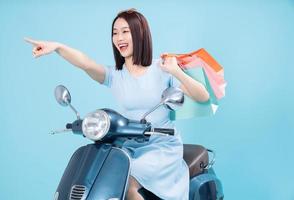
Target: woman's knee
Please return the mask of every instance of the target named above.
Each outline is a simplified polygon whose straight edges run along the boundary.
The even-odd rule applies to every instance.
[[[141,199],[141,198],[143,199],[139,193],[138,190],[142,187],[139,183],[134,177],[130,176],[129,178],[129,182],[127,194],[127,198],[128,200],[135,199]]]
[[[130,176],[129,179],[129,185],[130,185],[139,189],[142,187],[138,181],[132,176]]]

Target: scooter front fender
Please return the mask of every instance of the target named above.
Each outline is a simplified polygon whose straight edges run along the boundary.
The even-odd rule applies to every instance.
[[[55,200],[64,200],[68,199],[83,200],[102,200],[114,198],[123,199],[125,194],[128,180],[130,165],[130,160],[128,156],[124,151],[109,144],[91,144],[80,148],[74,153],[67,166],[55,194]]]

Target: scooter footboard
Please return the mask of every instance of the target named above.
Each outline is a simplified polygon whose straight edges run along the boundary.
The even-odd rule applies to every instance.
[[[216,176],[212,168],[210,169],[209,169],[207,173],[204,173],[194,177],[190,180],[189,200],[208,200],[206,199],[215,200],[221,200],[224,198],[222,186],[220,181]]]

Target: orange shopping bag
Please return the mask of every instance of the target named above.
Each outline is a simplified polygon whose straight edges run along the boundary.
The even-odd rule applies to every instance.
[[[190,99],[186,99],[183,107],[178,111],[171,113],[171,119],[187,118],[203,116],[209,116],[215,114],[219,104],[218,101],[225,96],[225,92],[226,82],[224,79],[224,71],[222,67],[206,50],[202,48],[196,51],[190,53],[184,54],[165,54],[161,57],[176,57],[178,64],[183,70],[187,75],[200,82],[205,86],[210,95],[210,98],[208,102],[202,103],[196,102]]]
[[[224,79],[224,71],[221,65],[203,48],[202,48],[198,50],[190,53],[184,54],[167,54],[163,55],[163,57],[168,56],[176,57],[179,65],[183,70],[186,70],[190,68],[201,67],[202,67],[208,79],[216,97],[219,99],[223,98],[225,96],[225,92],[226,82]]]

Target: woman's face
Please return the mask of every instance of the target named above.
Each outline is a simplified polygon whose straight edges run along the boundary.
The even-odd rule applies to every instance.
[[[123,57],[127,58],[133,55],[133,45],[131,33],[129,26],[126,20],[122,18],[118,18],[115,22],[113,28],[113,33],[112,40],[115,46]]]

